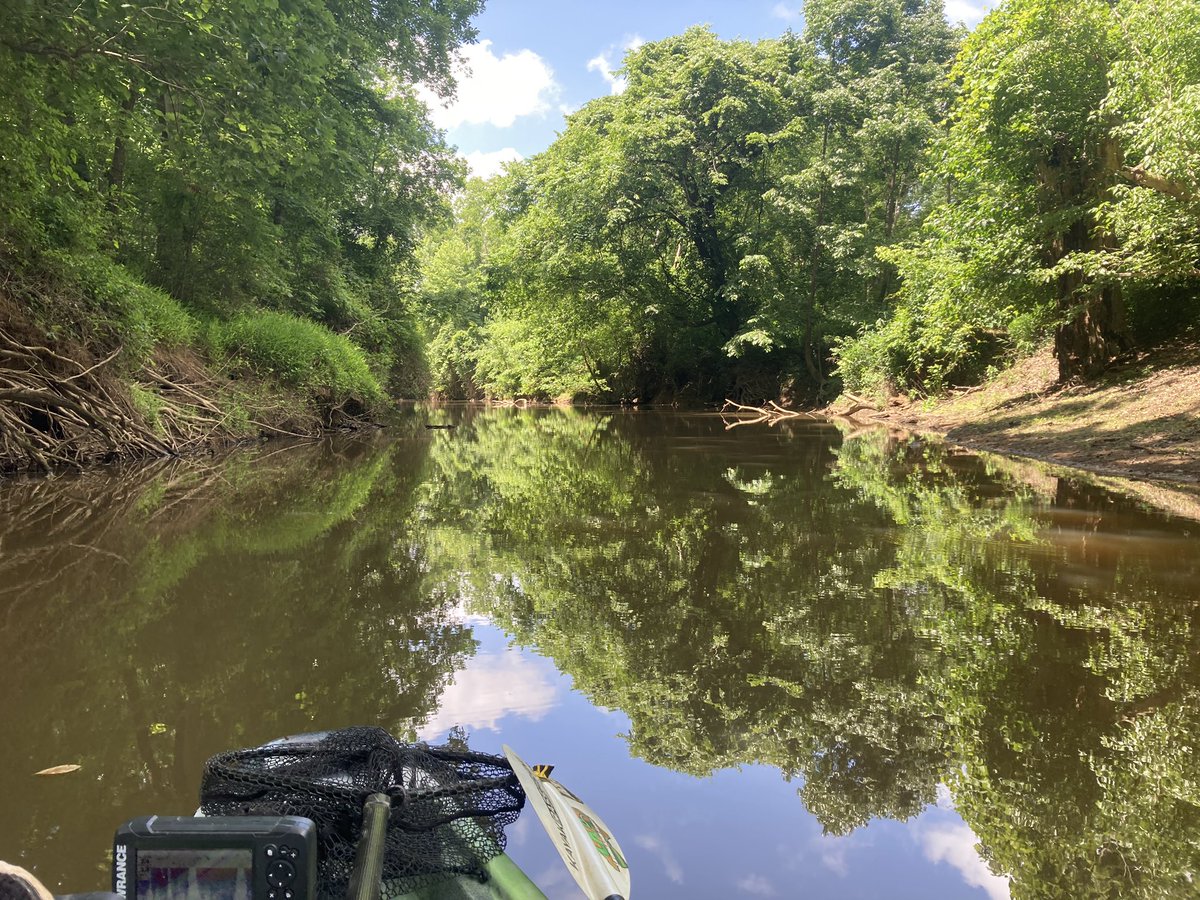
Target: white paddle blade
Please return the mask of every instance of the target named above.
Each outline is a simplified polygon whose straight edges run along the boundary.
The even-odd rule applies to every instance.
[[[627,861],[607,826],[587,805],[553,778],[541,778],[506,744],[503,749],[532,806],[575,880],[590,900],[629,900],[630,876]]]

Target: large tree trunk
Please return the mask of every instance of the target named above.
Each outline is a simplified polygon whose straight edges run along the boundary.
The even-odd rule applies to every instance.
[[[1091,298],[1084,303],[1072,302],[1073,313],[1070,319],[1058,327],[1055,334],[1054,351],[1058,363],[1060,381],[1068,381],[1078,377],[1089,378],[1098,375],[1113,359],[1127,348],[1124,321],[1124,305],[1119,286],[1097,288]]]
[[[1057,305],[1064,319],[1055,332],[1054,350],[1061,381],[1095,377],[1117,356],[1129,347],[1124,298],[1119,284],[1098,284],[1079,272],[1068,272],[1057,279]],[[1040,173],[1043,187],[1058,194],[1064,206],[1078,201],[1081,195],[1107,196],[1120,166],[1120,152],[1115,140],[1110,138],[1103,141],[1099,149],[1099,165],[1090,172],[1067,174],[1051,165],[1045,166]],[[1050,253],[1052,261],[1056,263],[1070,254],[1080,252],[1099,252],[1115,249],[1114,239],[1099,226],[1091,209],[1054,241]]]
[[[119,196],[123,188],[128,151],[125,133],[130,116],[138,101],[140,90],[137,84],[131,79],[127,95],[121,105],[121,114],[116,118],[114,144],[108,175],[108,198],[105,206],[110,213],[117,208]]]
[[[1058,300],[1060,308],[1068,318],[1056,329],[1054,349],[1061,381],[1068,381],[1078,377],[1089,378],[1096,376],[1117,356],[1129,347],[1123,294],[1119,285],[1097,285],[1076,272],[1061,276],[1058,281]],[[1079,250],[1100,251],[1110,249],[1111,239],[1099,233],[1090,215],[1070,230],[1064,240],[1065,253]]]

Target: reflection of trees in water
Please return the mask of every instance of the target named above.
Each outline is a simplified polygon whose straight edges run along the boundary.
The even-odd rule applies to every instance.
[[[401,729],[432,714],[450,677],[474,651],[474,639],[446,597],[432,599],[420,588],[426,561],[400,538],[423,463],[419,442],[303,448],[277,454],[236,455],[213,470],[178,464],[137,471],[119,479],[92,475],[79,480],[11,485],[2,496],[7,514],[0,527],[4,595],[0,596],[0,699],[4,732],[21,738],[0,742],[0,771],[7,772],[0,842],[9,856],[26,847],[35,861],[55,859],[54,876],[85,847],[97,851],[120,818],[149,811],[187,813],[194,808],[202,763],[211,753],[289,733],[369,721]],[[20,776],[64,759],[84,764],[80,775],[52,784]]]
[[[651,762],[698,774],[739,763],[762,762],[803,780],[800,796],[829,832],[845,833],[877,816],[908,818],[933,800],[936,783],[946,780],[996,871],[1014,874],[1015,896],[1169,895],[1189,890],[1188,873],[1198,871],[1197,768],[1190,750],[1197,737],[1196,544],[1119,498],[1064,480],[1022,480],[1017,467],[878,432],[842,443],[831,432],[774,445],[723,444],[703,419],[520,413],[479,418],[437,448],[414,515],[431,528],[433,576],[554,659],[595,702],[629,714],[631,749]],[[1181,552],[1154,560],[1154,547],[1127,540],[1129,529],[1153,531]]]
[[[0,817],[0,847],[53,863],[71,888],[87,887],[111,826],[128,814],[190,811],[201,762],[214,751],[290,732],[371,720],[393,725],[431,715],[446,681],[475,647],[456,607],[461,597],[552,657],[595,702],[629,714],[631,750],[657,764],[697,774],[752,761],[779,767],[829,832],[846,833],[878,815],[904,819],[921,810],[945,781],[996,871],[1013,873],[1015,896],[1167,896],[1187,894],[1200,861],[1196,745],[1200,730],[1196,539],[1112,495],[1014,466],[876,432],[845,441],[818,427],[728,436],[709,418],[507,411],[468,417],[456,431],[407,442],[234,457],[213,470],[173,464],[126,474],[10,484],[0,494],[0,710],[7,741],[0,742],[6,813]],[[47,782],[19,776],[61,762],[83,762],[83,772]]]

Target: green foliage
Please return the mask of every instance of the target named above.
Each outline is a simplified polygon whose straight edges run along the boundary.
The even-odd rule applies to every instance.
[[[1053,332],[1062,376],[1091,375],[1135,339],[1159,341],[1196,321],[1195,293],[1200,283],[1200,193],[1195,174],[1200,168],[1200,44],[1197,40],[1200,4],[1133,0],[1065,5],[1047,0],[1015,0],[998,7],[969,38],[953,69],[959,89],[931,176],[936,204],[918,235],[908,243],[880,251],[881,258],[894,264],[901,280],[894,314],[881,330],[868,329],[838,350],[842,374],[858,388],[892,386],[936,391],[962,380],[973,380],[988,362],[998,337],[1009,352],[1023,352]]]
[[[201,323],[189,310],[165,292],[149,285],[101,253],[58,251],[36,253],[28,258],[2,257],[10,277],[9,291],[23,302],[24,312],[51,338],[86,344],[95,353],[107,354],[119,350],[120,365],[134,371],[148,360],[156,347],[174,348],[194,345],[201,335]]]
[[[440,236],[423,259],[429,301],[423,314],[432,333],[458,314],[460,294],[438,288],[455,272],[460,291],[475,297],[470,324],[483,325],[472,383],[487,392],[549,396],[575,392],[608,399],[684,395],[703,400],[730,393],[772,396],[784,378],[803,371],[816,389],[827,382],[828,341],[880,315],[894,275],[873,256],[873,248],[906,234],[920,220],[923,189],[916,175],[946,92],[943,81],[958,38],[944,21],[941,2],[848,2],[825,3],[804,34],[753,43],[722,41],[704,27],[641,47],[626,58],[627,91],[593,101],[570,117],[567,128],[547,151],[498,179],[490,194],[477,193],[454,230]],[[859,47],[851,61],[829,50],[835,38]]]
[[[316,390],[328,390],[335,396],[353,396],[361,401],[380,399],[383,390],[372,373],[362,350],[350,340],[308,320],[284,313],[261,311],[237,316],[228,322],[217,325],[210,338],[220,352],[230,357],[235,365],[244,364],[260,375],[276,377],[287,383]]]
[[[481,393],[476,366],[483,335],[482,328],[491,299],[489,284],[496,246],[502,237],[492,209],[495,202],[496,185],[471,178],[455,201],[455,220],[429,232],[417,252],[420,276],[415,298],[416,314],[423,326],[426,353],[430,370],[430,389],[436,395],[452,399],[477,399]]]
[[[1197,261],[1200,255],[1200,4],[1193,2],[1166,2],[1162,0],[1125,0],[1116,7],[1112,25],[1113,39],[1126,49],[1110,68],[1110,89],[1103,112],[1114,121],[1127,168],[1145,174],[1115,187],[1111,203],[1102,211],[1102,221],[1122,239],[1120,259],[1108,263],[1136,282],[1144,300],[1147,291],[1161,295],[1160,325],[1186,323],[1196,312]]]
[[[187,344],[196,334],[188,315],[225,320],[253,305],[288,312],[354,335],[388,384],[418,386],[421,344],[404,298],[419,230],[444,214],[444,196],[461,180],[461,167],[414,92],[416,83],[448,96],[454,49],[475,35],[470,22],[481,0],[377,4],[356,0],[330,6],[321,0],[180,4],[86,3],[8,3],[0,43],[0,178],[0,245],[7,257],[66,259],[99,307],[82,311],[101,321],[81,324],[88,340],[115,332],[134,363],[146,359],[156,344]]]
[[[154,431],[162,433],[163,429],[160,417],[160,413],[163,407],[163,400],[159,395],[152,391],[147,390],[135,384],[130,384],[129,389],[129,395],[134,407],[141,417]]]
[[[826,394],[843,381],[854,390],[936,392],[970,382],[1053,338],[1063,378],[1092,375],[1135,341],[1170,336],[1194,321],[1200,250],[1200,3],[1014,0],[999,6],[966,38],[946,24],[940,1],[816,0],[806,5],[804,33],[756,43],[721,41],[703,28],[641,47],[625,58],[626,91],[585,105],[550,148],[460,203],[458,224],[435,234],[422,257],[422,323],[435,349],[436,391],[457,395],[582,393],[601,398],[772,396],[788,381],[801,392]]]
[[[116,317],[119,338],[125,342],[127,356],[135,365],[145,361],[156,346],[172,348],[192,345],[199,333],[199,322],[180,303],[162,290],[147,285],[120,266],[95,256],[93,265],[80,283],[89,292],[100,309]]]
[[[452,397],[582,395],[607,399],[774,397],[785,386],[817,398],[835,391],[840,377],[858,389],[942,391],[1053,335],[1063,377],[1092,374],[1137,339],[1170,335],[1196,320],[1200,222],[1200,3],[1162,0],[1008,0],[968,36],[947,24],[942,0],[810,0],[803,31],[760,42],[723,41],[703,27],[636,48],[624,61],[627,90],[584,105],[549,149],[489,183],[463,184],[463,168],[417,98],[417,83],[448,95],[453,50],[475,34],[469,22],[482,0],[394,4],[242,1],[181,7],[53,1],[12,4],[0,42],[0,248],[6,256],[76,258],[89,294],[99,298],[87,339],[118,335],[130,361],[146,360],[155,345],[195,341],[193,318],[224,321],[252,307],[290,313],[351,337],[366,354],[376,379],[394,392]],[[124,268],[100,272],[98,256]]]
[[[900,281],[891,315],[863,328],[856,336],[843,340],[834,350],[839,374],[850,390],[886,395],[901,389],[936,394],[952,386],[978,382],[984,368],[997,360],[1031,352],[1042,345],[1054,326],[1054,303],[1042,282],[1012,275],[1035,256],[1024,234],[997,234],[990,219],[969,215],[967,203],[954,207],[940,206],[928,217],[919,234],[905,244],[878,250],[880,257],[894,266]]]

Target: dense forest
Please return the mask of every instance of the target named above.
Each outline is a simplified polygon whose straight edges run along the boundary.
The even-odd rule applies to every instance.
[[[914,389],[928,393],[973,380],[1024,352],[1052,341],[1063,379],[1091,376],[1133,345],[1158,340],[1197,320],[1200,252],[1200,2],[1008,0],[969,35],[947,25],[941,0],[808,0],[804,32],[755,43],[722,41],[703,28],[641,47],[625,58],[626,92],[595,100],[573,115],[553,147],[486,184],[473,182],[456,199],[456,223],[430,236],[422,247],[421,318],[426,328],[433,390],[448,396],[513,395],[617,398],[828,397],[843,383],[857,390]]]
[[[319,410],[326,427],[394,396],[577,398],[601,400],[828,399],[839,390],[935,392],[980,378],[1028,350],[1052,342],[1063,379],[1091,376],[1125,351],[1192,327],[1200,313],[1200,3],[1195,0],[1006,0],[971,34],[947,22],[942,0],[808,0],[803,30],[756,43],[723,40],[704,27],[636,48],[623,61],[627,89],[579,108],[547,150],[488,181],[466,180],[466,166],[432,123],[419,91],[452,97],[458,48],[471,41],[482,0],[241,0],[224,3],[5,0],[0,48],[0,338],[13,368],[0,409],[5,454],[56,462],[85,425],[113,444],[119,424],[141,419],[143,445],[274,424],[304,429],[294,409]]]
[[[4,454],[54,463],[81,453],[76,425],[116,442],[135,437],[172,446],[208,433],[254,432],[260,424],[307,430],[306,411],[353,414],[390,394],[416,394],[420,343],[406,296],[420,230],[446,212],[446,197],[462,180],[464,166],[431,123],[415,85],[449,96],[456,49],[476,36],[471,22],[482,0],[237,0],[233,2],[4,0],[0,42],[0,250],[0,341],[12,370],[0,406]],[[151,427],[144,433],[129,423],[139,416]]]

